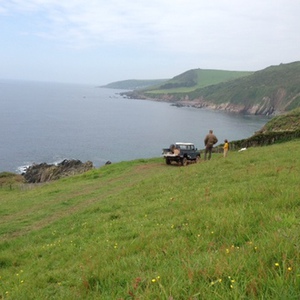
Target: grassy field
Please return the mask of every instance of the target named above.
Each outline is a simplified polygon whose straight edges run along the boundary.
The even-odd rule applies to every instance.
[[[242,152],[230,152],[225,160],[221,154],[214,154],[211,161],[204,161],[184,167],[174,165],[166,166],[161,158],[123,162],[105,166],[80,175],[41,185],[25,185],[11,181],[0,184],[0,299],[167,299],[300,299],[300,185],[300,140],[259,148],[251,148]]]
[[[153,95],[165,94],[174,93],[188,93],[196,90],[202,88],[220,83],[229,81],[238,78],[244,77],[252,74],[252,72],[242,71],[237,71],[215,70],[199,69],[195,69],[186,72],[177,76],[172,79],[167,81],[167,83],[160,85],[159,89],[154,88],[150,88],[149,91],[145,92],[146,95],[150,94]],[[164,89],[163,86],[170,86]],[[189,83],[193,83],[190,87]]]

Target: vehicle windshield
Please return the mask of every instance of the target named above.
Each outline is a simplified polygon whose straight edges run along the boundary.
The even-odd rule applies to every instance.
[[[179,144],[178,147],[179,145],[180,149],[185,150],[194,150],[194,145]]]

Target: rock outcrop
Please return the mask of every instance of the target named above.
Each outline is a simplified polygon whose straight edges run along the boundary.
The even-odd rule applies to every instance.
[[[56,165],[44,163],[38,164],[34,164],[26,169],[25,173],[23,174],[24,178],[27,183],[40,183],[58,179],[64,177],[83,173],[89,170],[93,169],[93,163],[89,161],[83,163],[79,160],[67,160],[67,159]]]
[[[280,102],[273,105],[273,103],[275,100],[268,97],[263,97],[259,103],[253,104],[242,104],[244,103],[236,104],[230,102],[216,103],[212,101],[206,100],[203,97],[190,99],[188,95],[181,96],[170,94],[165,94],[159,95],[155,98],[144,95],[135,91],[134,91],[130,92],[122,93],[122,95],[130,99],[136,99],[157,101],[168,102],[173,106],[182,107],[186,107],[203,108],[213,110],[225,111],[227,112],[240,114],[259,115],[276,115],[280,114],[284,111],[284,107],[280,107]]]
[[[218,104],[204,100],[203,98],[191,100],[183,99],[172,103],[172,99],[170,97],[166,102],[171,102],[173,106],[181,107],[185,107],[204,108],[212,110],[217,110],[240,114],[259,115],[275,115],[280,111],[277,111],[272,104],[270,98],[264,97],[261,102],[262,103],[250,105],[240,104],[234,104],[229,102],[223,103]],[[167,99],[165,98],[162,100],[164,101]]]

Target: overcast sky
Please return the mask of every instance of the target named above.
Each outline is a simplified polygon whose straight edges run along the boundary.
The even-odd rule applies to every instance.
[[[197,68],[206,69],[239,70],[259,70],[271,66],[300,60],[300,0],[140,0],[0,0],[0,79],[18,79],[97,84],[105,84],[116,81],[130,79],[156,79],[171,78],[188,70]]]

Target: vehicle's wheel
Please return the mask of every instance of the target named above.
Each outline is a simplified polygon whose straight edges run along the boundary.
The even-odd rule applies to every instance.
[[[196,163],[198,163],[200,159],[200,156],[197,156],[195,162]]]
[[[182,166],[187,166],[187,162],[188,162],[186,157],[182,158],[181,162]]]
[[[166,160],[165,160],[167,165],[170,165],[171,163],[170,159],[166,158]]]

